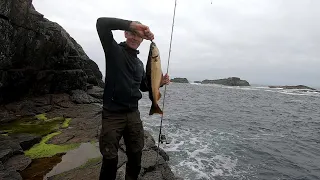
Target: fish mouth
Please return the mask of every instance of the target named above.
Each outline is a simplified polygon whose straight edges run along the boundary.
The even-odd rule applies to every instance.
[[[152,56],[152,58],[156,58],[159,57],[159,54],[155,56]]]

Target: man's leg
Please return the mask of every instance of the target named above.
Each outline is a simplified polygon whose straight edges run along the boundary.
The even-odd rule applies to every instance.
[[[105,110],[103,110],[102,117],[102,127],[99,139],[99,145],[100,151],[103,156],[103,159],[100,174],[100,180],[115,180],[117,171],[118,157],[119,142],[121,138],[124,129],[126,125],[126,114],[112,113]]]
[[[140,113],[141,112],[138,111],[128,114],[128,122],[123,134],[126,147],[126,152],[128,159],[128,161],[126,165],[126,174],[125,179],[128,180],[137,180],[141,167],[141,162],[142,150],[144,146],[144,131],[141,119],[140,118]]]

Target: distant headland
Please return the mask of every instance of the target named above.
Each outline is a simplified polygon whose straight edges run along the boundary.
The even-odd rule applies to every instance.
[[[242,80],[238,77],[230,77],[228,78],[212,80],[206,79],[202,81],[194,81],[194,83],[207,84],[218,84],[228,86],[250,86],[249,82],[245,80]],[[171,79],[171,82],[180,83],[189,83],[189,80],[187,78],[183,78],[179,77],[180,78],[175,78]]]
[[[267,86],[270,88],[275,88],[290,89],[305,89],[316,90],[316,89],[303,85],[292,85],[288,86],[290,85],[287,85],[283,86]]]

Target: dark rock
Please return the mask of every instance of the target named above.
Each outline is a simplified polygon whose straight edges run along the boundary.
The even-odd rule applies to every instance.
[[[180,83],[189,83],[188,79],[186,78],[174,78],[170,80],[171,82]]]
[[[154,169],[156,165],[160,165],[165,163],[164,158],[163,160],[162,156],[157,156],[157,152],[153,150],[146,150],[148,151],[143,151],[142,154],[141,164],[142,168],[146,169],[146,171],[150,171],[150,169]]]
[[[291,89],[304,89],[317,90],[315,89],[307,86],[301,85],[298,85],[294,86],[269,86],[269,88],[276,88]]]
[[[40,142],[42,138],[43,137],[35,135],[27,134],[18,134],[14,135],[10,135],[10,137],[12,137],[17,143],[18,141],[20,145],[23,150],[25,151],[29,149],[34,145]]]
[[[240,78],[236,77],[229,77],[229,78],[213,80],[207,80],[207,79],[202,81],[202,84],[218,84],[228,86],[250,86],[250,84],[245,80],[241,80]]]
[[[201,83],[201,81],[194,81],[194,83]]]
[[[121,150],[119,150],[118,153],[118,163],[117,167],[119,168],[124,165],[127,161],[128,160],[126,155],[125,152],[124,152]]]
[[[1,162],[5,162],[10,158],[15,155],[23,154],[23,151],[18,142],[15,141],[15,140],[8,136],[0,135],[0,160]]]
[[[152,136],[150,133],[151,132],[145,131],[144,132],[144,148],[142,149],[146,150],[151,149],[155,147],[156,147],[154,138]]]
[[[155,146],[151,148],[153,150],[157,152],[157,154],[159,150],[159,154],[165,161],[169,161],[169,157],[167,153],[162,149],[157,147],[158,146]]]
[[[87,92],[90,96],[95,97],[93,98],[103,99],[103,97],[104,89],[100,87],[96,86],[93,86],[92,88],[87,91]]]
[[[4,106],[1,106],[0,109],[0,124],[3,123],[7,123],[16,119],[17,117],[13,114],[8,111]]]
[[[14,171],[7,171],[5,170],[1,171],[0,169],[0,180],[22,180],[22,178],[20,174],[18,172]]]
[[[68,93],[72,90],[79,89],[86,90],[88,83],[97,86],[103,87],[102,75],[96,63],[89,58],[79,44],[58,24],[50,21],[42,16],[43,15],[35,10],[32,4],[32,0],[2,0],[0,3],[0,82],[0,104],[6,104],[10,102],[19,100],[24,96],[42,95],[50,93]]]
[[[156,180],[175,180],[177,179],[174,175],[172,171],[171,172],[169,165],[165,163],[166,164],[159,165],[155,167],[152,171],[147,171],[142,174],[141,180],[151,180],[149,179]]]
[[[95,115],[102,108],[94,104],[74,104],[68,108],[55,109],[47,113],[47,117],[53,117],[62,116],[71,118],[70,125],[69,123],[69,128],[62,129],[58,130],[62,132],[62,133],[52,138],[47,142],[50,144],[55,144],[59,145],[67,143],[69,144],[76,143],[89,142],[93,140],[96,140],[97,132],[101,123],[101,115]]]
[[[27,168],[30,163],[31,165],[32,160],[28,157],[27,157],[24,155],[17,155],[11,158],[6,162],[5,161],[4,165],[7,171],[22,171]]]
[[[73,102],[80,104],[85,104],[96,103],[100,103],[103,101],[100,99],[98,99],[91,96],[84,91],[82,90],[74,90],[73,89],[71,98]]]

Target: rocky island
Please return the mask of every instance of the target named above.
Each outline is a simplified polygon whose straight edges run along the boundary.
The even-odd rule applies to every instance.
[[[287,85],[285,86],[269,86],[269,88],[276,88],[291,89],[303,89],[316,90],[316,89],[303,85],[299,85],[291,86],[293,85],[289,86]]]
[[[98,179],[101,162],[101,156],[97,148],[101,117],[101,106],[104,84],[102,80],[102,75],[96,63],[88,57],[79,44],[58,24],[47,19],[41,14],[35,10],[31,0],[22,1],[14,0],[5,0],[0,3],[0,117],[0,180],[17,180],[21,179],[32,180],[42,179],[46,177],[50,179]],[[149,132],[145,131],[145,146],[143,151],[142,164],[140,179],[163,179],[170,180],[176,179],[168,164],[169,157],[162,149],[158,150],[153,138]],[[121,140],[121,149],[119,149],[119,159],[117,179],[124,179],[125,167],[127,160],[125,153],[126,147]],[[158,151],[160,156],[156,159]],[[71,160],[67,159],[71,156]]]
[[[250,86],[250,84],[245,80],[241,80],[240,78],[236,77],[229,77],[229,78],[213,80],[209,80],[207,79],[202,81],[201,83],[204,84],[218,84],[228,86]]]
[[[170,80],[171,82],[178,83],[189,83],[188,79],[186,78],[174,78]]]

